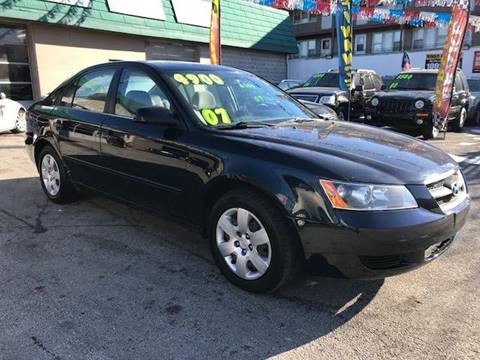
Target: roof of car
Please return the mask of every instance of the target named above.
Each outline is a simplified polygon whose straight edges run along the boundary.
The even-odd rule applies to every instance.
[[[204,64],[193,62],[172,61],[150,60],[148,61],[113,61],[108,63],[100,64],[98,65],[117,64],[143,64],[151,67],[161,71],[218,71],[219,69],[226,70],[237,71],[239,70],[231,67],[218,65]]]

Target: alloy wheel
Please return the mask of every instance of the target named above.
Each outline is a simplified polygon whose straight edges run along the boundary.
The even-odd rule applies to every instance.
[[[59,167],[56,161],[52,155],[46,154],[43,158],[41,164],[41,168],[42,180],[46,190],[50,196],[56,197],[60,191],[61,180],[60,179],[60,172]]]
[[[17,113],[17,116],[15,124],[15,129],[20,132],[25,132],[26,128],[26,116],[25,111],[21,110]]]
[[[272,253],[270,240],[267,232],[264,226],[256,216],[248,210],[241,208],[231,208],[224,212],[220,217],[217,223],[216,230],[216,243],[220,253],[230,270],[239,277],[246,280],[255,280],[263,276],[267,271],[270,265]]]

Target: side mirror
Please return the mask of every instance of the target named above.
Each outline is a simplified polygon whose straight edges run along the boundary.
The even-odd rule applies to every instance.
[[[177,118],[173,112],[169,109],[162,107],[145,107],[137,110],[137,113],[133,120],[136,122],[140,123],[157,124],[172,127],[176,126],[180,123]]]
[[[387,90],[387,87],[384,83],[381,87],[381,91],[383,91]]]

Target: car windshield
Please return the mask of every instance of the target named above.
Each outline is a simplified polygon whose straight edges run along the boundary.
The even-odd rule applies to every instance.
[[[229,126],[239,123],[272,123],[285,121],[293,119],[308,119],[316,116],[311,112],[275,86],[251,74],[241,71],[220,69],[205,71],[175,71],[166,74],[170,80],[182,95],[195,113],[202,124],[210,126]]]
[[[331,72],[333,73],[319,73],[315,74],[309,79],[304,83],[303,87],[327,87],[338,88],[339,86],[339,74],[337,73]]]
[[[480,92],[480,80],[476,80],[470,79],[472,80],[468,80],[468,83],[470,91],[475,92]]]
[[[389,88],[391,90],[425,90],[434,91],[435,89],[437,73],[402,73],[397,75],[395,79],[390,83]]]

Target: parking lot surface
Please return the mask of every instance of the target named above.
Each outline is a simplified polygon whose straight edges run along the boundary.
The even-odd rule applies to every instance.
[[[480,353],[480,129],[470,129],[461,134],[449,133],[446,140],[432,141],[460,161],[467,176],[473,201],[469,219],[460,236],[444,256],[417,271],[384,280],[362,281],[309,277],[277,294],[269,295],[253,295],[235,288],[222,277],[211,259],[206,241],[197,234],[157,215],[128,207],[97,195],[84,195],[75,203],[61,206],[48,202],[42,191],[36,171],[24,152],[22,135],[0,134],[0,359],[201,359],[205,358],[254,359],[272,357],[294,359],[479,359]]]

